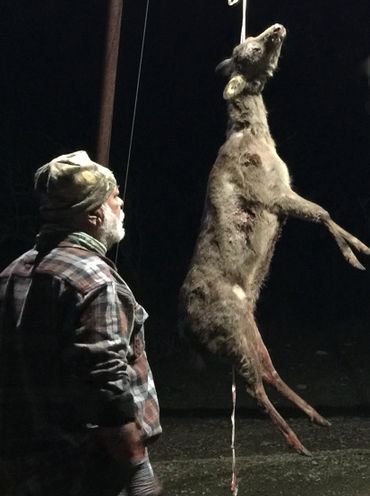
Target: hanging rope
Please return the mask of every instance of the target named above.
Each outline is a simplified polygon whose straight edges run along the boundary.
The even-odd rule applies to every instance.
[[[247,16],[248,4],[248,0],[242,0],[242,25],[241,32],[240,43],[244,42],[246,38],[247,24]],[[228,0],[228,5],[231,6],[238,4],[241,0]]]
[[[129,171],[131,161],[131,157],[132,151],[136,120],[136,116],[138,100],[141,78],[143,59],[146,36],[148,16],[150,0],[147,0],[142,38],[140,57],[139,64],[137,81],[132,119],[130,137],[128,154],[127,158],[125,178],[124,182],[124,186],[122,194],[122,199],[125,200]]]
[[[236,471],[236,460],[235,441],[235,437],[236,425],[235,421],[236,407],[236,385],[235,368],[233,365],[232,370],[232,413],[231,417],[232,429],[231,443],[232,457],[232,475],[230,488],[233,496],[237,496],[238,492],[238,483]]]
[[[232,462],[232,470],[231,483],[230,488],[233,496],[237,496],[239,487],[238,488],[238,484],[236,466],[235,433],[236,435],[236,422],[235,418],[236,414],[236,385],[235,368],[233,365],[232,370],[232,412],[231,419],[232,429],[231,440]],[[241,30],[240,43],[244,42],[246,38],[247,26],[247,20],[248,0],[242,0],[242,25]],[[229,7],[235,5],[241,0],[228,0]]]
[[[242,11],[242,21],[241,36],[240,41],[241,43],[245,41],[246,37],[246,33],[247,15],[248,0],[243,0]]]
[[[134,104],[131,125],[129,144],[124,181],[123,192],[122,190],[121,194],[122,199],[125,203],[125,199],[127,190],[128,179],[131,161],[135,129],[137,108],[141,78],[142,68],[143,62],[147,28],[150,0],[146,0],[146,6],[144,22],[141,45],[138,73],[136,87]],[[115,255],[115,264],[117,265],[118,256],[119,248],[119,242],[116,246]]]

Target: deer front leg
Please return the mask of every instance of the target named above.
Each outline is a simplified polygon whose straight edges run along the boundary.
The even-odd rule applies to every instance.
[[[361,270],[366,270],[358,260],[351,249],[350,245],[362,253],[370,256],[370,248],[338,225],[332,220],[329,213],[319,205],[305,199],[291,190],[288,191],[276,198],[270,207],[266,205],[267,209],[279,215],[284,215],[291,216],[305,220],[324,224],[328,229],[334,238],[345,259],[353,266]]]
[[[343,255],[348,262],[355,267],[365,271],[365,269],[363,266],[357,259],[353,253],[349,245],[350,244],[358,250],[358,251],[367,255],[370,255],[370,249],[363,243],[355,237],[346,231],[330,219],[326,224],[329,230],[334,237]]]

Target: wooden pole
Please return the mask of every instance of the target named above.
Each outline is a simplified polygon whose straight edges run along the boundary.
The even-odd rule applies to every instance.
[[[98,163],[108,166],[109,162],[114,104],[118,58],[120,41],[121,22],[123,6],[123,0],[109,0],[105,50],[103,70],[101,100],[96,159]]]

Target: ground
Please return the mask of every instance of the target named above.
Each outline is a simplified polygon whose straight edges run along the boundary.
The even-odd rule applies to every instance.
[[[290,423],[312,453],[312,457],[304,457],[290,451],[268,421],[263,419],[239,418],[237,434],[237,473],[239,481],[239,495],[268,496],[370,496],[370,418],[352,417],[330,417],[332,424],[331,429],[323,429],[310,425],[303,419],[293,419]],[[164,437],[151,452],[156,472],[160,475],[166,490],[165,494],[174,496],[207,495],[219,496],[231,493],[229,488],[232,472],[230,446],[230,424],[227,418],[176,418],[164,417]]]
[[[363,333],[351,338],[343,335],[327,341],[326,347],[317,348],[317,340],[305,340],[304,345],[298,337],[283,345],[276,342],[271,352],[277,368],[288,383],[330,420],[332,427],[324,428],[314,425],[275,393],[268,393],[278,409],[289,422],[305,446],[312,453],[311,457],[300,456],[291,450],[270,420],[258,411],[254,402],[243,390],[243,384],[238,380],[237,386],[236,449],[239,496],[370,496],[370,389],[369,336]],[[165,487],[165,494],[177,496],[230,494],[232,463],[230,444],[231,434],[230,366],[220,361],[211,359],[202,371],[189,366],[184,357],[169,357],[166,367],[154,366],[162,408],[163,435],[160,441],[150,449],[153,464]]]

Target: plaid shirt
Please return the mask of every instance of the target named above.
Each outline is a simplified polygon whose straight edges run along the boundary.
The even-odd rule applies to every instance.
[[[66,453],[81,448],[97,426],[117,426],[136,418],[142,425],[147,442],[160,434],[159,411],[156,392],[150,368],[146,357],[143,324],[148,314],[135,300],[131,291],[110,261],[91,249],[91,244],[77,243],[67,238],[52,249],[43,253],[33,249],[18,258],[0,274],[0,457],[7,458],[30,453],[46,453],[51,450],[63,457],[63,446]]]

